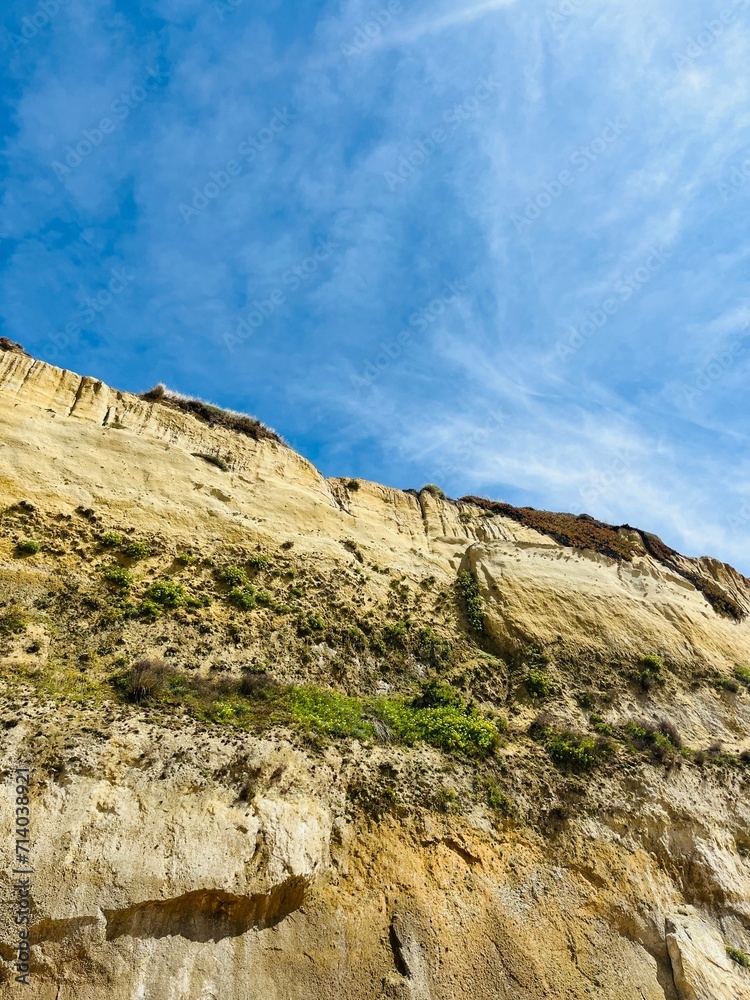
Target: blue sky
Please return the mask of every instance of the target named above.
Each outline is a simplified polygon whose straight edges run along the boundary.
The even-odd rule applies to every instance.
[[[261,417],[329,475],[361,476],[405,488],[435,481],[453,496],[476,493],[541,508],[580,511],[653,530],[683,552],[717,555],[750,574],[750,459],[747,398],[750,349],[750,2],[746,0],[493,0],[381,0],[296,4],[283,0],[146,0],[137,4],[102,0],[23,0],[7,9],[0,30],[3,146],[0,218],[0,331],[42,358],[136,392],[158,382]]]

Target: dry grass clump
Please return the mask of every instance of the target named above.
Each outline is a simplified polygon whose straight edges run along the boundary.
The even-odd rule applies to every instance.
[[[27,356],[29,356],[21,344],[13,341],[6,337],[0,337],[0,350],[6,352],[18,353]]]
[[[203,401],[168,389],[162,382],[140,395],[141,399],[152,402],[157,402],[192,414],[205,423],[229,429],[258,440],[269,440],[282,444],[286,444],[279,435],[256,418],[242,413],[221,408]]]

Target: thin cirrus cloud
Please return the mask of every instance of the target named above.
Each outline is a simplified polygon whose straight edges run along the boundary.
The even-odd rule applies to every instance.
[[[750,467],[747,391],[750,348],[747,288],[750,132],[747,27],[740,8],[720,32],[711,0],[456,3],[320,1],[302,8],[284,0],[201,3],[150,2],[131,12],[112,0],[77,0],[25,43],[12,43],[25,12],[16,6],[5,18],[3,192],[0,210],[0,316],[3,331],[42,357],[135,390],[159,379],[226,405],[252,410],[275,427],[328,474],[358,475],[406,487],[437,479],[451,495],[477,492],[535,506],[579,511],[648,528],[689,553],[711,552],[750,571]],[[124,94],[137,94],[127,115],[67,173],[54,169]],[[90,306],[124,267],[131,276],[104,309]],[[159,82],[139,99],[145,77],[154,71]]]

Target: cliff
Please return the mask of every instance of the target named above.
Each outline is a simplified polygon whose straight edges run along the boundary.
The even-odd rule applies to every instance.
[[[409,493],[362,481],[329,479],[274,436],[253,437],[166,400],[142,399],[6,349],[0,351],[0,754],[5,779],[0,807],[0,843],[9,862],[13,844],[14,767],[31,767],[31,991],[14,980],[17,936],[9,903],[0,918],[0,981],[6,996],[199,1000],[330,996],[447,999],[468,991],[479,998],[750,998],[748,779],[750,775],[750,583],[716,559],[686,560],[645,531],[468,498],[451,502],[432,489]],[[3,898],[13,898],[11,864],[4,866]]]

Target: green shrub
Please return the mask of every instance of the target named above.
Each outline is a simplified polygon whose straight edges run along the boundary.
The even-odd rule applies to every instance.
[[[595,738],[569,730],[559,730],[552,725],[547,716],[543,715],[537,718],[530,728],[530,735],[536,740],[542,743],[551,759],[562,769],[577,771],[591,770],[609,751],[609,744],[604,740]]]
[[[484,790],[487,804],[491,809],[500,815],[508,817],[514,816],[517,811],[515,805],[508,795],[504,792],[496,782],[492,780],[487,780],[481,783]]]
[[[663,669],[663,661],[659,656],[653,655],[645,655],[641,661],[643,668],[655,674],[659,674]]]
[[[102,535],[100,539],[100,544],[106,548],[119,548],[123,542],[123,537],[120,533],[112,531],[113,532],[108,532]]]
[[[117,587],[124,590],[130,588],[133,583],[133,578],[131,573],[123,567],[114,564],[105,568],[104,572],[104,576],[107,581]]]
[[[26,613],[18,609],[13,609],[0,616],[0,636],[16,635],[25,632],[28,626],[28,619]]]
[[[187,600],[187,596],[184,588],[181,584],[170,581],[156,581],[148,587],[145,596],[145,600],[150,601],[160,606],[168,608],[175,608],[183,606]]]
[[[648,691],[653,687],[654,683],[660,682],[664,665],[660,657],[653,655],[646,655],[641,660],[640,685],[644,691]]]
[[[138,609],[138,613],[140,616],[148,619],[154,621],[161,617],[162,611],[161,606],[149,599],[144,599],[141,603]]]
[[[441,499],[446,499],[446,496],[443,490],[438,486],[434,484],[426,484],[422,489],[422,490],[430,493],[434,496]]]
[[[449,684],[432,679],[422,684],[420,695],[414,698],[411,703],[412,707],[420,709],[441,707],[446,706],[459,707],[463,710],[465,706],[464,700],[459,692]]]
[[[467,756],[483,758],[492,753],[497,746],[499,735],[496,725],[473,711],[456,705],[441,705],[430,708],[420,708],[401,699],[379,699],[374,705],[375,714],[386,724],[400,741],[410,745],[421,741],[449,753],[459,753]]]
[[[242,610],[247,611],[254,609],[258,603],[257,591],[250,585],[242,587],[233,587],[228,594],[229,601],[236,607]]]
[[[22,540],[17,543],[16,548],[17,553],[22,556],[35,555],[41,550],[41,543],[36,540]]]
[[[590,722],[591,728],[595,730],[598,733],[602,735],[610,736],[614,734],[614,728],[605,722],[601,715],[595,714],[590,715]]]
[[[182,566],[189,566],[195,564],[197,561],[197,556],[188,552],[181,552],[176,555],[175,559],[178,564]]]
[[[730,959],[741,966],[746,969],[750,969],[750,956],[742,950],[729,946],[727,948],[727,954]]]
[[[311,688],[293,688],[287,695],[285,700],[294,721],[306,728],[329,736],[350,737],[361,739],[370,737],[373,733],[373,726],[364,718],[362,703],[357,699],[349,697],[333,692]]]
[[[217,575],[220,582],[229,587],[243,587],[247,586],[249,581],[246,571],[241,567],[234,565],[228,565],[219,570]]]
[[[656,728],[646,723],[631,722],[625,728],[626,735],[633,747],[639,750],[648,750],[654,759],[663,763],[671,762],[683,745],[681,737],[674,726],[663,719]]]
[[[271,567],[271,559],[265,554],[258,553],[250,556],[247,561],[248,565],[255,571],[264,571]]]
[[[357,492],[360,488],[360,482],[355,479],[349,479],[346,484],[346,488],[351,491]]]
[[[734,671],[734,677],[746,687],[750,688],[750,669],[743,667],[737,667]]]
[[[320,614],[311,612],[306,615],[299,618],[297,622],[297,632],[300,637],[306,637],[315,634],[320,634],[326,630],[326,623]]]
[[[593,738],[579,735],[571,731],[562,731],[549,734],[545,742],[546,749],[550,756],[557,764],[568,767],[574,770],[587,770],[592,768],[598,761],[600,755],[597,751],[597,744]]]
[[[417,634],[417,648],[420,655],[428,661],[431,665],[436,666],[445,661],[450,659],[451,655],[451,647],[450,643],[442,639],[429,627],[422,627]]]
[[[123,554],[130,560],[137,561],[147,558],[151,555],[151,549],[144,541],[133,540],[124,545],[122,549]]]
[[[459,811],[459,801],[457,792],[452,788],[443,788],[438,791],[434,798],[434,802],[435,808],[441,812],[448,813],[454,813]]]
[[[384,643],[391,648],[401,649],[405,648],[406,640],[410,625],[404,620],[400,620],[396,622],[387,624],[383,629],[382,635]]]
[[[548,697],[552,691],[552,682],[549,676],[544,672],[533,668],[528,671],[525,680],[525,684],[528,691],[532,698],[541,699]]]
[[[478,584],[472,573],[468,571],[462,571],[458,577],[458,588],[463,601],[467,621],[471,629],[477,633],[484,632],[483,604]]]

